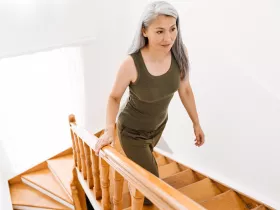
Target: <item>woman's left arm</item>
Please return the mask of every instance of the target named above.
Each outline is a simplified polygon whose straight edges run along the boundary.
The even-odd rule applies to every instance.
[[[180,85],[178,91],[181,101],[185,108],[187,112],[193,123],[194,132],[196,137],[195,142],[196,142],[195,145],[198,146],[202,146],[205,140],[205,137],[200,125],[200,124],[196,107],[194,95],[188,77],[185,78],[187,79],[181,80],[180,81]],[[185,47],[186,54],[187,56],[187,50]]]

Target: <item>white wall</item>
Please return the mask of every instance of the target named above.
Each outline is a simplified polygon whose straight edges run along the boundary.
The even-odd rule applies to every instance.
[[[81,4],[78,0],[68,1],[44,1],[26,0],[22,1],[14,0],[8,1],[0,0],[0,23],[1,27],[0,50],[0,85],[1,105],[0,111],[2,118],[1,125],[1,152],[3,159],[1,166],[5,167],[5,177],[11,177],[41,160],[57,152],[57,148],[51,147],[50,135],[46,134],[42,138],[43,143],[35,139],[47,129],[43,127],[49,125],[57,135],[59,148],[67,148],[70,144],[68,139],[60,133],[61,127],[52,127],[63,123],[67,129],[67,115],[71,112],[63,107],[69,103],[68,107],[77,107],[84,108],[83,90],[83,64],[79,63],[81,54],[80,50],[83,44],[94,41],[96,32],[95,1],[85,1]],[[51,113],[67,113],[64,119],[55,119]],[[30,156],[22,157],[31,150]],[[66,46],[74,46],[71,49],[62,48]],[[73,97],[78,96],[78,98],[69,98],[71,93]],[[11,153],[18,151],[16,156]],[[83,116],[77,116],[80,120]],[[35,128],[35,132],[30,132]],[[35,150],[30,147],[35,146]],[[11,161],[9,163],[3,160]]]
[[[134,32],[131,28],[136,27],[131,24],[130,14],[131,10],[130,10],[132,2],[128,0],[124,0],[108,4],[108,1],[100,1],[96,6],[97,25],[96,42],[82,48],[84,62],[85,94],[86,98],[85,107],[85,127],[93,132],[100,129],[103,129],[105,124],[107,99],[110,92],[118,69],[120,64],[125,57],[126,53]],[[127,92],[123,98],[124,100],[127,96]]]
[[[8,177],[10,177],[11,176],[13,171],[11,162],[6,153],[6,151],[3,147],[2,143],[3,137],[3,132],[1,132],[0,143],[0,209],[4,209],[11,210],[13,209],[12,206],[11,202],[9,189],[8,184]],[[2,129],[5,128],[3,123],[0,122],[0,125]]]
[[[94,19],[95,19],[95,1],[91,1],[89,0],[81,2],[77,0],[68,1],[64,0],[53,1],[21,0],[0,0],[0,23],[1,27],[0,31],[1,35],[0,42],[0,57],[12,56],[28,52],[32,52],[45,49],[72,44],[77,42],[90,40],[95,37],[96,27]]]

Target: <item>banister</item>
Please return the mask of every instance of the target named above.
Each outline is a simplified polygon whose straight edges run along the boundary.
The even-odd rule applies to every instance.
[[[185,195],[181,193],[157,177],[144,169],[140,166],[128,158],[118,152],[117,150],[110,146],[105,146],[100,150],[99,154],[100,158],[104,160],[120,174],[130,183],[135,187],[154,203],[158,208],[166,210],[172,209],[179,210],[204,210],[206,209]],[[76,125],[75,119],[70,114],[69,121],[71,130],[93,150],[98,140],[98,138],[87,131],[87,130]]]

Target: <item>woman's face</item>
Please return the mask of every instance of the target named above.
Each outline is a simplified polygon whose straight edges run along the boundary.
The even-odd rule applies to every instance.
[[[174,17],[170,16],[163,15],[159,15],[156,19],[152,21],[150,25],[145,29],[143,27],[143,36],[148,38],[149,42],[149,47],[155,48],[157,50],[169,51],[173,45],[175,40],[177,36],[177,31],[176,20]]]

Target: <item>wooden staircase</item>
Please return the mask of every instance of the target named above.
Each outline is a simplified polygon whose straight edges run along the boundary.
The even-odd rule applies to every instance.
[[[74,206],[70,187],[72,180],[72,169],[74,165],[72,152],[72,148],[69,149],[58,155],[48,160],[17,176],[9,181],[11,198],[14,209],[57,209],[62,210],[75,209]]]
[[[133,184],[132,180],[133,176],[125,176],[121,175],[122,170],[117,173],[118,166],[113,162],[108,161],[109,169],[104,160],[109,160],[112,155],[113,148],[103,149],[109,151],[97,158],[90,149],[93,142],[89,141],[82,143],[75,132],[79,133],[77,129],[70,132],[75,146],[57,155],[10,180],[10,190],[13,207],[15,209],[55,209],[59,210],[74,209],[86,209],[85,199],[84,195],[87,194],[95,209],[123,209],[127,210],[134,209],[154,210],[161,209],[165,210],[174,209],[198,209],[221,210],[271,210],[274,209],[257,201],[188,167],[157,152],[154,152],[159,169],[160,178],[159,179],[142,169],[138,170],[140,174],[149,175],[148,179],[165,191],[173,198],[165,202],[173,202],[173,199],[184,200],[194,206],[189,208],[181,207],[161,207],[155,204],[148,206],[143,205],[144,193],[150,200],[154,200],[159,204],[166,201],[159,201],[152,193],[153,189],[149,189],[149,183],[141,188],[141,184],[137,185],[138,179]],[[114,148],[121,156],[125,156],[118,142]],[[116,159],[116,162],[122,162],[125,158]],[[87,139],[87,135],[83,134],[83,139]],[[98,137],[103,131],[94,135]],[[137,187],[144,190],[136,190]],[[78,145],[84,147],[76,147]]]

